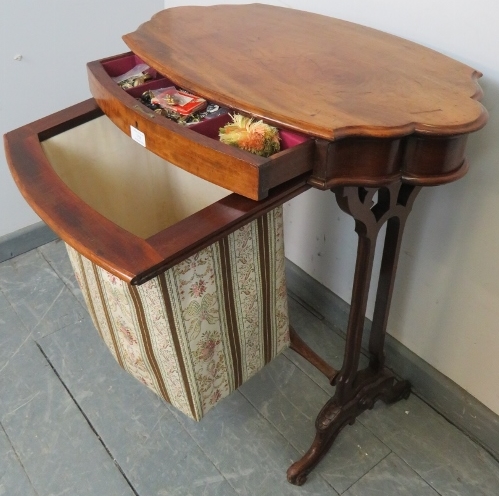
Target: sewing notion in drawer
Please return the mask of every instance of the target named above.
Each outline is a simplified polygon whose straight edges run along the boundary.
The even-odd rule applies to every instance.
[[[304,174],[312,171],[316,141],[305,135],[284,129],[279,129],[280,150],[267,157],[258,155],[219,141],[219,130],[230,122],[237,109],[229,109],[189,92],[189,88],[182,88],[147,65],[132,52],[89,63],[88,68],[90,90],[102,111],[124,132],[141,145],[170,162],[202,178],[253,200],[261,200],[267,196],[270,189]],[[186,103],[182,107],[176,106],[169,107],[168,102],[175,104]],[[161,109],[156,103],[161,100],[164,104]]]

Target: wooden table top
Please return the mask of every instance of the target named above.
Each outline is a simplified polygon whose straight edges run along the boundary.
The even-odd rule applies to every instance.
[[[145,61],[179,85],[214,101],[263,118],[269,122],[329,140],[355,136],[398,137],[415,133],[430,136],[446,136],[469,133],[482,127],[487,122],[487,112],[478,101],[482,94],[477,80],[482,74],[468,66],[420,45],[376,30],[341,20],[301,11],[259,4],[172,8],[160,12],[133,32],[122,37],[128,46]]]

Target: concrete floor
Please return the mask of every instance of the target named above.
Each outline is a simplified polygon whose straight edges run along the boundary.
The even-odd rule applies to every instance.
[[[415,396],[390,406],[378,404],[341,433],[333,448],[301,488],[286,483],[285,469],[307,449],[313,437],[315,417],[332,390],[323,376],[292,351],[285,352],[197,423],[178,413],[118,367],[94,330],[61,242],[55,241],[0,265],[0,496],[47,496],[51,495],[114,496],[288,495],[404,496],[408,495],[497,496],[499,492],[499,464],[486,452]],[[290,319],[298,333],[336,367],[340,366],[344,340],[336,333],[290,297]]]

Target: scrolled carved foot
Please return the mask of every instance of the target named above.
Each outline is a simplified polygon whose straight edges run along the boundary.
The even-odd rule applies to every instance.
[[[317,432],[316,437],[312,445],[304,456],[290,466],[287,472],[287,480],[294,485],[301,486],[306,482],[308,475],[328,451],[337,434],[331,433],[333,437],[329,439],[323,436],[323,433]]]
[[[348,424],[352,425],[355,421],[357,414],[357,410],[350,407],[350,405],[342,407],[338,406],[334,397],[323,407],[316,420],[316,436],[310,448],[301,459],[291,465],[287,472],[287,478],[290,483],[297,485],[301,485],[305,483],[308,475],[326,454],[340,431]]]
[[[371,377],[358,387],[352,398],[340,406],[336,396],[330,399],[322,409],[316,420],[316,436],[311,446],[302,458],[291,465],[287,472],[287,478],[290,483],[300,486],[306,482],[308,475],[327,453],[337,436],[346,425],[354,423],[358,415],[364,411],[372,408],[378,399],[386,403],[392,403],[409,396],[411,387],[409,381],[397,381],[391,373],[386,371]]]
[[[287,480],[292,484],[297,486],[301,486],[306,482],[308,473],[301,473],[299,467],[295,467],[296,463],[292,465],[288,468],[287,475]]]

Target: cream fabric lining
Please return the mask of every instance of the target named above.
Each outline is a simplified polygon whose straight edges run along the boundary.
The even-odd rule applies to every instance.
[[[226,196],[232,192],[197,177],[167,162],[132,140],[118,129],[107,117],[103,116],[41,142],[45,154],[56,172],[71,190],[94,209],[119,226],[140,237],[146,238],[187,217]]]

